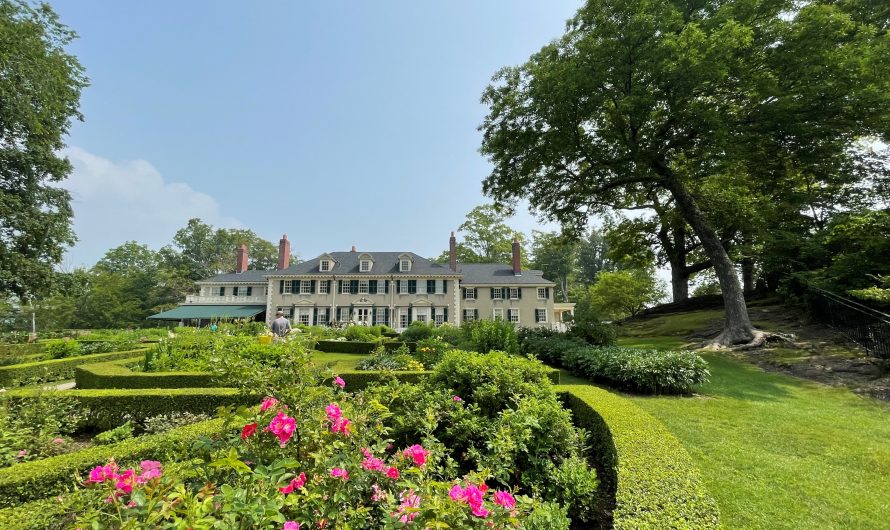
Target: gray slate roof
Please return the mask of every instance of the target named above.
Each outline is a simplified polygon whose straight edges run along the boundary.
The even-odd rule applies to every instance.
[[[248,270],[242,273],[226,273],[202,280],[197,283],[210,282],[216,283],[229,282],[238,282],[261,283],[266,283],[266,276],[277,271],[271,270]]]
[[[463,275],[462,283],[466,285],[542,285],[555,286],[554,282],[544,279],[542,271],[533,269],[523,270],[520,276],[515,276],[511,265],[497,264],[459,264],[457,271]]]
[[[438,264],[413,253],[407,252],[331,252],[304,262],[293,265],[282,271],[272,271],[272,275],[314,275],[349,274],[366,274],[371,276],[382,274],[423,275],[429,274],[434,275],[453,274],[447,265]],[[373,261],[372,270],[366,273],[359,271],[359,257],[368,254]],[[400,256],[409,255],[413,261],[411,272],[403,272],[399,270]],[[335,262],[331,270],[326,272],[320,272],[319,267],[320,261],[323,256],[330,256]]]

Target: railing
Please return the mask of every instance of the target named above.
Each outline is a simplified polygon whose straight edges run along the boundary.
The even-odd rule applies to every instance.
[[[820,321],[838,330],[864,349],[868,355],[890,362],[890,315],[836,294],[810,285],[807,301],[811,314]]]
[[[186,300],[186,304],[266,304],[266,296],[217,296],[187,295]]]

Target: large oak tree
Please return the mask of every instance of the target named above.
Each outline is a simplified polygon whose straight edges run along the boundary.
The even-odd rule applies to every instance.
[[[501,204],[512,205],[524,197],[538,213],[569,226],[583,227],[591,215],[616,209],[640,207],[653,194],[668,194],[676,210],[693,231],[720,282],[727,319],[718,341],[724,345],[750,341],[754,336],[735,265],[722,243],[707,196],[719,182],[731,182],[736,193],[758,194],[769,183],[803,171],[818,177],[842,168],[858,169],[852,147],[862,136],[888,136],[888,43],[886,14],[864,2],[804,2],[757,0],[692,1],[646,0],[590,0],[570,22],[567,33],[531,57],[523,66],[502,69],[482,97],[490,109],[483,125],[482,151],[495,164],[483,190]]]

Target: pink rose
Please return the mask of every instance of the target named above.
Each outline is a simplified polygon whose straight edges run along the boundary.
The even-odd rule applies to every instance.
[[[397,480],[400,476],[398,469],[394,467],[389,467],[386,472],[387,477],[394,480]]]
[[[349,477],[348,471],[342,468],[335,467],[330,470],[330,476],[334,478],[340,478],[344,481],[348,481]]]
[[[461,397],[456,395],[451,399],[455,402],[461,402],[463,401]]]
[[[278,400],[273,397],[267,397],[261,402],[260,411],[263,412],[274,406],[278,403]]]
[[[504,491],[498,490],[494,492],[493,501],[496,505],[500,505],[509,510],[514,508],[516,502],[514,498],[511,493]]]
[[[288,441],[294,434],[296,423],[295,419],[288,416],[279,411],[275,418],[272,419],[267,429],[270,431],[279,439],[281,447],[284,447]]]
[[[417,466],[421,467],[424,465],[429,454],[429,451],[425,449],[419,444],[415,444],[405,449],[403,453],[406,457],[412,459]]]
[[[299,522],[291,521],[286,521],[283,526],[282,530],[300,530],[301,526]]]
[[[333,380],[333,384],[341,388],[341,389],[345,388],[346,384],[344,380],[340,377],[339,376],[335,376]]]

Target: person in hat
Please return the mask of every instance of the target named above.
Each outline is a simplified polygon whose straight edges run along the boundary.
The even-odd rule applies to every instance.
[[[274,335],[278,337],[283,337],[287,335],[291,330],[291,326],[290,322],[284,315],[283,311],[280,310],[276,312],[276,319],[272,322],[271,326],[271,330]]]

